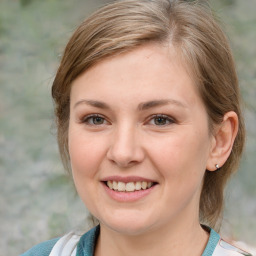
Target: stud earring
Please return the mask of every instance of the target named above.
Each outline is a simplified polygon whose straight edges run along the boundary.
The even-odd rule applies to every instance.
[[[216,169],[216,170],[220,169],[219,165],[217,164],[215,165]]]

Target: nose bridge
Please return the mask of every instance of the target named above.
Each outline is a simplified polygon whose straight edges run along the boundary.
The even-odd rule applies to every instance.
[[[113,132],[111,140],[111,144],[108,153],[108,158],[112,161],[113,161],[119,166],[126,167],[139,162],[142,161],[143,157],[143,151],[141,145],[140,140],[138,137],[138,127],[127,122],[123,122],[122,124],[116,126],[116,127]]]

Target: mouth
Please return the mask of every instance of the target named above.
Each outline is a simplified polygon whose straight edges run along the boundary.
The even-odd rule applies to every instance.
[[[150,189],[152,187],[157,184],[156,182],[146,181],[142,181],[126,182],[111,180],[107,180],[109,181],[104,181],[104,184],[110,189],[114,191],[121,192],[132,192],[144,190]]]

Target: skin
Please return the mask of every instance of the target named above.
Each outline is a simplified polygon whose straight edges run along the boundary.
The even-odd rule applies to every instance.
[[[221,132],[214,136],[209,133],[207,114],[205,108],[194,83],[172,47],[165,47],[157,45],[145,45],[130,52],[103,60],[85,72],[73,82],[71,92],[69,135],[69,150],[73,176],[77,190],[82,200],[89,210],[100,222],[101,230],[95,253],[96,256],[103,255],[139,255],[201,255],[206,245],[209,236],[207,232],[202,229],[199,222],[199,201],[203,177],[206,169],[215,171],[216,160],[221,165],[226,158],[223,154],[224,150],[218,148],[226,146],[226,155],[231,147],[227,146],[225,134],[235,129],[233,123],[234,118],[226,116],[227,123],[220,127]],[[110,176],[128,177],[137,176],[152,180],[157,183],[149,194],[138,200],[127,202],[119,202],[108,195],[101,181]],[[164,100],[161,104],[144,104],[149,102]],[[153,115],[164,115],[159,119]],[[233,139],[228,139],[231,144]]]

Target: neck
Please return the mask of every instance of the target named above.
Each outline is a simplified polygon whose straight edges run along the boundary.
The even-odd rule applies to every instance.
[[[180,225],[174,224],[166,226],[166,225],[156,230],[152,229],[137,235],[130,235],[119,233],[101,224],[101,229],[95,252],[95,256],[117,256],[121,255],[125,256],[138,255],[142,256],[155,255],[161,256],[184,255],[197,256],[202,254],[207,243],[209,235],[207,232],[202,229],[198,221],[196,222],[191,222]]]

